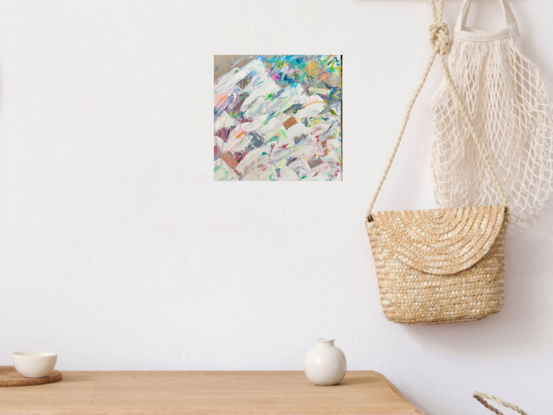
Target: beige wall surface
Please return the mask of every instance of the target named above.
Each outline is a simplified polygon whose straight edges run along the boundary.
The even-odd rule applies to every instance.
[[[506,300],[502,312],[483,321],[431,327],[395,325],[382,315],[372,255],[362,217],[392,149],[407,104],[431,53],[427,32],[432,19],[428,1],[394,0],[208,0],[0,0],[0,365],[12,365],[11,353],[18,350],[44,350],[58,353],[57,369],[63,370],[303,370],[306,353],[318,337],[333,337],[346,356],[350,370],[372,369],[384,374],[418,407],[431,415],[491,415],[471,397],[474,390],[493,393],[535,415],[550,414],[553,391],[553,209],[551,202],[537,218],[510,229],[506,240]],[[345,168],[342,182],[221,183],[213,181],[213,55],[244,51],[299,52],[328,51],[345,56],[347,71],[344,81]],[[375,208],[399,210],[434,207],[429,161],[433,118],[425,104],[442,81],[439,65],[434,65]],[[541,68],[553,94],[553,0],[515,0],[509,2],[517,16],[525,54]],[[468,25],[479,29],[502,30],[505,26],[499,1],[474,0]],[[446,0],[445,19],[451,29],[462,0]]]

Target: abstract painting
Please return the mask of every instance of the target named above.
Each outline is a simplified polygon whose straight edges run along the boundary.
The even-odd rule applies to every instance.
[[[336,55],[263,55],[255,56],[215,55],[214,118],[214,177],[216,181],[342,181],[342,58]]]

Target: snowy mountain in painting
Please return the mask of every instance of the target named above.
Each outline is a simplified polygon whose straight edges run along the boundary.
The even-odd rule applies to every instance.
[[[338,181],[342,179],[341,88],[341,61],[339,56],[259,56],[240,68],[234,67],[215,81],[215,98],[214,115],[215,119],[214,168],[215,180],[225,181],[236,180]]]

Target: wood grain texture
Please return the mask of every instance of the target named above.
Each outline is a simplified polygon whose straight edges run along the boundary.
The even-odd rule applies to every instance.
[[[230,414],[273,415],[283,414],[294,415],[306,414],[405,415],[419,415],[424,413],[407,402],[392,384],[381,375],[373,371],[349,372],[340,386],[318,387],[309,383],[302,372],[64,372],[63,382],[31,388],[7,388],[0,392],[0,414],[54,414],[58,415],[69,414],[84,415],[101,414],[184,415],[199,414],[222,415]]]
[[[53,370],[48,376],[40,378],[28,378],[24,377],[17,372],[13,366],[0,366],[0,387],[34,386],[39,385],[48,384],[60,381],[62,379],[62,375],[58,370]]]

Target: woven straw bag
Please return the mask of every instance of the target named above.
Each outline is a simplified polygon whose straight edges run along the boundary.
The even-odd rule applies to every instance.
[[[367,210],[365,222],[374,258],[382,307],[385,315],[390,321],[405,324],[436,324],[477,320],[499,312],[503,306],[504,296],[504,265],[505,237],[508,224],[508,215],[506,199],[498,180],[484,153],[471,122],[451,80],[445,58],[451,47],[447,25],[441,21],[443,10],[443,0],[429,0],[434,16],[434,22],[429,29],[433,51],[422,78],[408,106],[398,138],[381,180]],[[372,213],[373,207],[395,156],[408,121],[411,110],[425,82],[436,55],[440,56],[445,79],[474,142],[501,197],[502,204],[495,206],[466,207],[420,211],[391,211]]]
[[[479,401],[480,403],[493,412],[498,415],[502,415],[504,414],[489,404],[486,400],[490,400],[500,404],[505,407],[517,412],[522,415],[529,415],[525,411],[514,405],[504,401],[494,396],[478,392],[474,392],[473,397]]]

